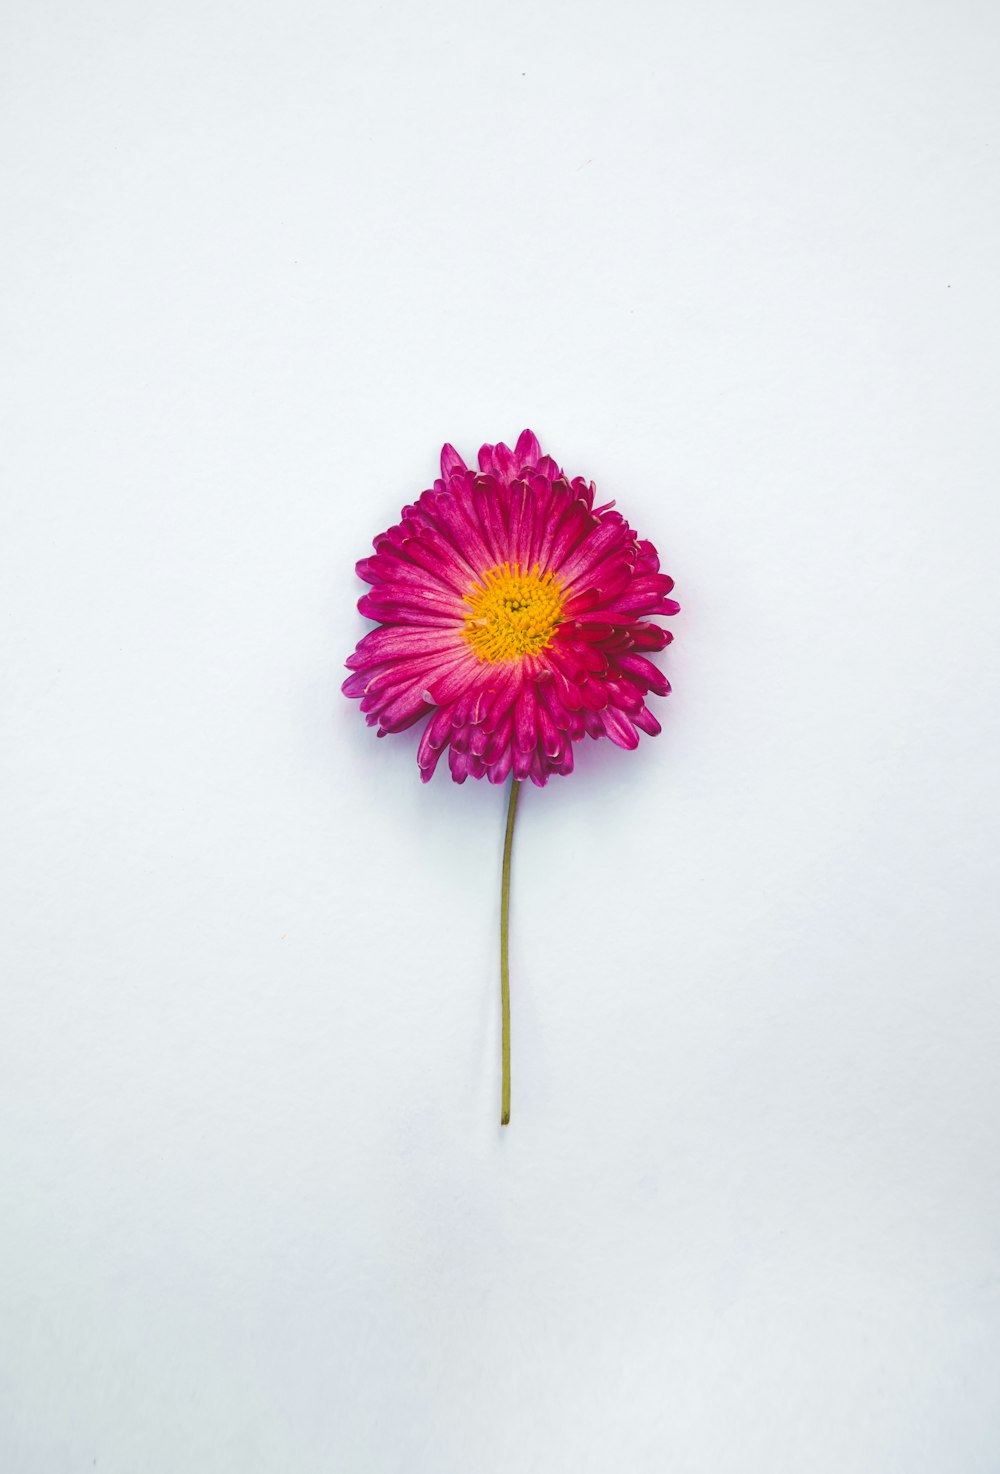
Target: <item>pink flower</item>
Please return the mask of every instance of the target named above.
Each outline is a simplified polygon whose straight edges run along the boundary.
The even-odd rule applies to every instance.
[[[356,564],[359,576],[372,586],[357,608],[379,626],[364,636],[346,665],[353,672],[342,686],[382,737],[429,718],[417,749],[421,776],[427,782],[446,748],[452,778],[530,779],[537,785],[573,769],[573,745],[587,735],[633,749],[642,731],[655,736],[661,726],[646,704],[647,694],[667,695],[670,685],[648,655],[665,647],[673,637],[650,618],[672,615],[679,609],[652,543],[639,539],[611,502],[594,508],[594,483],[568,478],[526,429],[512,451],[506,444],[481,447],[478,472],[469,469],[451,444],[441,450],[441,479],[402,512],[400,523],[374,541],[375,553]]]

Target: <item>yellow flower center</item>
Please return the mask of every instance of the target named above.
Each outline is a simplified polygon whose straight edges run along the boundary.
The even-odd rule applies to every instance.
[[[548,646],[561,620],[563,603],[561,585],[551,573],[540,575],[537,563],[532,572],[522,574],[520,565],[506,563],[486,571],[464,597],[472,611],[466,618],[463,637],[483,661],[494,663],[513,661],[525,655],[535,655]]]

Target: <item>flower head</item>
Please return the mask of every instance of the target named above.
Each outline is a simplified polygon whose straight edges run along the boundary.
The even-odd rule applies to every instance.
[[[441,478],[401,513],[401,522],[373,541],[375,553],[357,563],[357,572],[372,588],[359,600],[359,612],[377,622],[346,663],[352,673],[343,686],[381,736],[407,728],[429,716],[417,753],[422,778],[427,782],[446,748],[452,778],[530,779],[541,787],[551,775],[572,772],[575,741],[606,736],[623,748],[636,748],[640,730],[655,736],[661,726],[645,704],[648,692],[666,696],[670,685],[647,655],[665,647],[673,637],[649,618],[677,613],[670,576],[660,573],[656,548],[638,537],[611,502],[594,508],[595,485],[566,476],[527,429],[512,450],[505,444],[481,447],[478,472],[470,469],[450,444],[441,451]]]

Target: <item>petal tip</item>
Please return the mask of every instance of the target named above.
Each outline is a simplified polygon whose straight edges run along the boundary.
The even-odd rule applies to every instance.
[[[515,448],[515,456],[520,467],[535,466],[541,457],[541,448],[537,437],[531,429],[525,428],[518,438]]]
[[[446,483],[451,475],[468,470],[465,461],[452,444],[445,443],[442,448],[440,460],[442,478]]]

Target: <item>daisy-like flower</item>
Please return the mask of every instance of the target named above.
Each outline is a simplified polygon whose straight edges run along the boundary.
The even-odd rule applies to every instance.
[[[656,549],[637,536],[611,502],[596,508],[594,483],[568,478],[526,429],[513,450],[504,444],[482,446],[476,473],[449,444],[441,452],[441,478],[401,513],[401,522],[374,540],[374,554],[357,563],[357,574],[372,587],[357,607],[380,626],[363,637],[346,664],[353,673],[343,685],[381,736],[408,728],[429,715],[417,752],[422,779],[429,780],[445,750],[453,780],[483,777],[500,784],[510,775],[543,786],[550,776],[573,771],[573,745],[584,737],[608,737],[621,748],[636,748],[640,731],[654,735],[662,729],[646,703],[647,694],[667,695],[670,683],[648,657],[673,639],[650,617],[675,614],[680,606],[668,596],[674,581],[660,570]]]
[[[584,737],[608,737],[620,747],[634,749],[641,731],[654,736],[661,726],[646,704],[647,694],[667,695],[670,684],[648,655],[664,648],[673,637],[652,619],[677,613],[670,577],[661,573],[655,547],[637,536],[611,502],[595,507],[595,485],[567,475],[542,451],[534,433],[525,429],[513,450],[504,444],[482,446],[475,472],[449,444],[441,452],[441,477],[401,514],[400,522],[374,541],[374,554],[357,563],[357,572],[371,587],[357,607],[379,625],[362,638],[349,660],[343,693],[357,700],[380,738],[427,719],[417,752],[422,779],[429,780],[445,750],[453,780],[488,777],[495,784],[512,776],[503,859],[501,906],[502,1125],[510,1116],[510,1029],[508,931],[511,849],[521,780],[544,786],[551,775],[572,772],[574,744]]]

